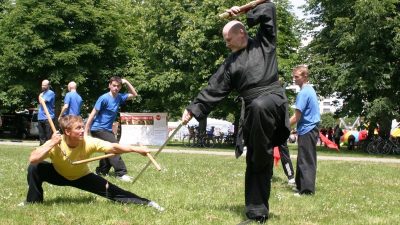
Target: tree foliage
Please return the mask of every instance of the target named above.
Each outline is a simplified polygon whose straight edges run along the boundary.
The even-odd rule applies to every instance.
[[[332,127],[332,128],[337,124],[338,124],[337,118],[335,118],[334,114],[330,113],[325,113],[321,115],[320,127],[327,128]]]
[[[72,1],[50,0],[39,1],[29,0],[19,0],[1,20],[0,29],[0,40],[2,44],[0,59],[1,84],[0,101],[3,106],[12,109],[29,105],[36,102],[36,97],[40,90],[40,82],[44,79],[49,79],[57,95],[58,106],[60,106],[61,94],[62,89],[69,81],[74,80],[81,86],[80,92],[85,100],[97,95],[102,91],[109,76],[121,71],[129,60],[129,53],[123,44],[122,27],[121,19],[116,9],[118,5],[111,1],[92,1],[88,0]]]
[[[309,11],[315,14],[313,21],[314,25],[323,27],[306,50],[316,86],[319,92],[325,96],[337,92],[344,101],[344,105],[340,115],[363,115],[370,120],[372,124],[379,123],[384,131],[388,130],[387,124],[394,116],[394,112],[399,112],[400,82],[400,32],[400,23],[399,4],[398,0],[349,0],[332,1],[324,0],[309,0]],[[378,103],[384,103],[385,107],[373,107]]]
[[[134,106],[143,110],[148,109],[155,111],[167,111],[174,115],[179,116],[183,109],[207,83],[210,77],[229,53],[221,36],[222,28],[227,21],[218,19],[217,15],[233,5],[242,5],[247,1],[234,1],[228,2],[220,0],[216,1],[206,1],[170,0],[161,1],[150,0],[135,6],[141,9],[137,18],[140,28],[140,34],[141,64],[136,63],[131,67],[131,71],[140,71],[134,75],[142,96],[140,105]],[[299,22],[289,12],[290,6],[287,0],[277,0],[279,32],[278,38],[279,42],[278,49],[278,54],[283,70],[279,70],[281,75],[287,74],[287,68],[291,68],[295,64],[292,58],[300,44],[300,34],[296,26]],[[225,118],[231,113],[236,114],[238,108],[233,98],[238,93],[233,93],[212,112],[213,116],[220,118]],[[238,20],[244,20],[244,16],[240,16]],[[138,62],[134,58],[131,62]]]
[[[2,8],[4,12],[0,20],[0,40],[3,45],[0,50],[0,77],[3,81],[0,85],[0,103],[4,109],[12,110],[34,104],[40,89],[40,81],[47,78],[52,82],[59,108],[65,86],[71,80],[78,82],[78,90],[84,100],[86,112],[90,110],[98,96],[107,90],[107,81],[110,76],[117,75],[127,78],[137,89],[140,95],[134,102],[126,105],[123,110],[139,112],[169,112],[172,117],[178,118],[184,108],[207,83],[209,78],[229,54],[221,35],[222,29],[227,20],[218,19],[218,14],[234,5],[241,5],[248,2],[242,0],[238,1],[206,0],[193,1],[187,0],[140,1],[122,0],[80,0],[76,1],[46,0],[42,1],[26,0],[17,0],[15,5],[5,2]],[[291,80],[289,71],[296,63],[296,51],[300,44],[299,21],[289,12],[290,6],[287,0],[277,0],[278,18],[278,55],[280,68],[279,72],[287,81]],[[233,93],[212,113],[219,118],[231,117],[238,108],[233,99],[237,93]],[[245,15],[237,18],[244,21]]]

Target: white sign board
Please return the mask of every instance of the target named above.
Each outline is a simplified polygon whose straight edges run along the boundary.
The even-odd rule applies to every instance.
[[[163,145],[168,137],[167,113],[132,113],[120,112],[121,128],[121,133],[120,144],[135,145],[155,145],[159,146]]]

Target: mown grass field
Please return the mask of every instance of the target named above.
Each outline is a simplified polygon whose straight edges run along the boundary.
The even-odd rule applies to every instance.
[[[174,225],[199,224],[237,224],[245,219],[244,212],[244,181],[245,161],[243,157],[236,159],[232,156],[201,155],[162,153],[156,159],[164,169],[159,173],[151,166],[135,184],[124,183],[112,177],[108,177],[109,181],[142,196],[155,201],[167,209],[161,214],[149,207],[118,204],[70,187],[61,187],[44,184],[45,203],[20,207],[16,205],[25,199],[27,189],[26,176],[27,160],[32,147],[0,145],[0,224],[99,224],[130,225],[169,224]],[[287,182],[280,165],[275,169],[270,200],[270,217],[269,224],[400,224],[400,181],[399,176],[400,164],[391,164],[364,162],[319,161],[318,166],[316,195],[309,197],[296,197],[285,183]],[[147,161],[145,157],[134,154],[125,154],[123,157],[132,176],[138,173]],[[339,153],[333,151],[320,149],[318,155],[342,155],[375,157],[358,152],[347,153],[343,151]],[[297,154],[294,144],[291,148],[291,154]],[[98,162],[92,162],[90,166],[93,170]]]

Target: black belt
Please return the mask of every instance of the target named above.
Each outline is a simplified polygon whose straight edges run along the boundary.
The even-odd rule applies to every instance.
[[[235,100],[236,102],[241,101],[241,110],[239,122],[237,135],[236,137],[235,150],[235,154],[236,158],[240,157],[242,155],[244,146],[243,133],[243,128],[246,102],[249,103],[254,99],[260,96],[264,96],[273,93],[278,93],[283,92],[283,90],[281,86],[279,81],[277,81],[267,86],[256,87],[242,92],[240,94]]]

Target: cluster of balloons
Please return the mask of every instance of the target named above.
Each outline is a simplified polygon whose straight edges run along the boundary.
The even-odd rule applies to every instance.
[[[350,135],[353,135],[355,139],[355,143],[359,143],[358,142],[366,139],[368,134],[368,131],[366,130],[356,131],[352,130],[348,131],[344,130],[344,134],[341,138],[341,142],[347,145],[348,144],[348,140]]]
[[[366,130],[357,131],[351,130],[343,130],[344,134],[341,138],[341,142],[346,145],[348,144],[348,140],[350,135],[353,135],[355,139],[355,143],[359,143],[358,142],[366,139],[368,135],[368,131]],[[400,128],[395,128],[391,130],[391,136],[396,137],[400,137]]]

